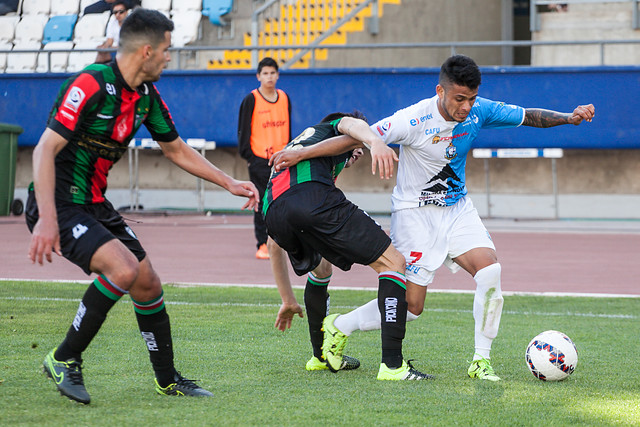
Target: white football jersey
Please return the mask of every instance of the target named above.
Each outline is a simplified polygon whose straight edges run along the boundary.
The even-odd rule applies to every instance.
[[[392,211],[434,204],[440,206],[451,206],[467,193],[465,178],[466,156],[472,144],[481,128],[503,128],[516,127],[522,124],[526,112],[522,107],[502,103],[478,97],[465,121],[461,123],[454,121],[446,121],[439,112],[437,105],[437,95],[396,112],[390,117],[383,119],[372,125],[371,129],[383,139],[386,144],[400,144],[400,152],[397,179],[392,195]]]

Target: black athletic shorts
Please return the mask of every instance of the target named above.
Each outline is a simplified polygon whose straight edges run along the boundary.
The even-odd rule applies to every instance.
[[[87,275],[91,274],[90,266],[91,258],[102,245],[113,239],[119,239],[136,257],[140,261],[146,257],[146,253],[134,233],[110,202],[105,200],[105,202],[91,205],[81,205],[70,203],[57,203],[56,207],[58,220],[61,250],[64,257],[84,270]],[[30,188],[25,213],[27,226],[31,232],[39,217],[34,191]]]
[[[349,270],[354,263],[369,265],[378,259],[391,244],[391,240],[384,230],[369,216],[346,198],[338,188],[317,182],[306,182],[294,186],[276,199],[269,207],[265,219],[268,233],[288,254],[296,274],[302,275],[316,268],[323,257],[337,267],[345,271]]]

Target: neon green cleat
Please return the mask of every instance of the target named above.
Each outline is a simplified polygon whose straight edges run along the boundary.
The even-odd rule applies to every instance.
[[[46,356],[43,363],[43,370],[46,375],[53,380],[60,393],[68,398],[83,404],[90,404],[90,397],[84,385],[81,362],[75,359],[71,359],[64,361],[59,361],[55,359],[54,355],[57,348],[53,348]]]
[[[309,371],[327,370],[329,369],[327,365],[316,357],[314,355],[306,364],[306,370]],[[361,365],[358,359],[345,355],[343,355],[342,363],[340,369],[341,370],[352,370],[356,369]]]
[[[173,396],[185,396],[208,397],[214,396],[211,392],[195,384],[195,380],[185,379],[180,373],[176,373],[174,377],[174,382],[165,387],[161,387],[156,378],[154,379],[156,392],[160,395]]]
[[[324,331],[324,336],[322,350],[322,358],[325,360],[328,367],[332,372],[337,372],[341,367],[343,359],[343,351],[349,337],[337,329],[334,325],[334,321],[340,315],[336,314],[326,316],[323,322],[322,331]]]
[[[379,380],[419,380],[434,379],[434,375],[425,374],[413,368],[410,362],[403,361],[402,366],[396,369],[389,369],[385,363],[381,363],[377,378]]]
[[[495,382],[500,381],[500,377],[496,375],[491,365],[490,360],[485,358],[483,358],[472,361],[467,373],[470,378],[477,378],[491,381]]]

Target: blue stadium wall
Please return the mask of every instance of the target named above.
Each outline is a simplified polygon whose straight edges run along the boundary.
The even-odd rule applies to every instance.
[[[537,107],[569,112],[577,105],[592,103],[596,106],[596,119],[586,127],[563,126],[551,133],[532,128],[504,130],[488,130],[480,134],[476,147],[493,148],[511,147],[528,148],[559,147],[569,149],[607,149],[640,148],[640,115],[637,110],[637,101],[640,97],[640,67],[522,68],[518,67],[483,68],[483,82],[480,88],[480,96],[526,107]],[[278,86],[290,94],[293,106],[292,131],[295,136],[309,125],[317,122],[328,112],[362,110],[371,122],[391,114],[398,109],[434,95],[439,69],[323,69],[319,70],[289,70],[281,73]],[[238,108],[244,96],[257,86],[254,72],[196,71],[166,71],[157,86],[169,107],[181,136],[213,139],[221,146],[236,146]],[[36,144],[43,129],[54,98],[67,74],[0,74],[0,123],[18,124],[26,130],[19,137],[19,146],[31,146]],[[149,137],[144,126],[136,137]]]

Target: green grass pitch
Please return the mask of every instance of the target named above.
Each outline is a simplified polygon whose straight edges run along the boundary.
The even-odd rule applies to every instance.
[[[46,353],[63,339],[87,284],[0,281],[0,419],[2,425],[88,425],[92,426],[237,425],[273,426],[368,425],[494,425],[505,426],[578,425],[583,426],[640,425],[640,341],[639,302],[637,298],[605,298],[506,296],[500,333],[493,346],[492,363],[502,382],[490,383],[467,378],[466,370],[473,351],[472,294],[428,293],[425,314],[408,324],[403,354],[420,370],[438,376],[434,381],[386,383],[375,379],[380,360],[379,331],[352,334],[345,353],[361,359],[361,369],[349,372],[306,372],[304,366],[310,355],[306,319],[295,318],[293,328],[283,334],[272,327],[280,301],[275,289],[231,287],[226,288],[165,286],[165,297],[171,318],[177,367],[187,378],[200,379],[199,384],[215,393],[214,399],[162,397],[154,393],[152,371],[128,296],[114,307],[100,332],[84,355],[84,377],[93,402],[86,407],[59,396],[52,381],[41,373],[41,363]],[[576,371],[564,382],[546,383],[535,379],[528,370],[523,355],[529,340],[546,329],[558,329],[572,338],[578,349],[579,359]],[[345,312],[375,297],[374,291],[331,290],[332,312]]]

